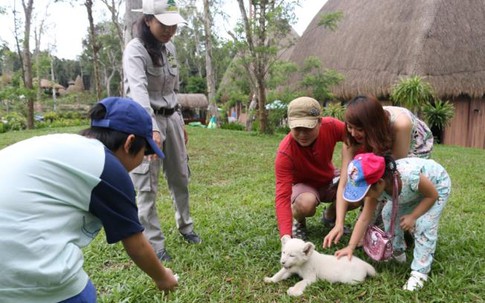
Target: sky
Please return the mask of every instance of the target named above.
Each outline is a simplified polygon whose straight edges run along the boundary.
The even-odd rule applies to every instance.
[[[81,4],[70,4],[71,0],[55,4],[53,0],[34,0],[34,14],[37,21],[32,24],[31,34],[32,39],[34,37],[34,29],[44,19],[45,28],[47,29],[41,38],[41,50],[49,49],[56,57],[66,59],[75,59],[82,53],[82,40],[87,34],[88,22],[86,8]],[[24,13],[20,0],[2,0],[0,6],[6,8],[7,15],[0,15],[0,43],[5,40],[12,51],[15,45],[13,19],[12,10],[18,10],[19,17],[24,18]],[[298,19],[297,23],[293,25],[296,32],[301,35],[308,25],[327,0],[300,0],[300,7],[294,9]],[[104,6],[98,1],[94,1],[94,9],[95,13],[94,20],[98,22],[110,19]],[[238,9],[237,5],[231,4],[229,11],[233,8],[238,15]],[[231,28],[231,24],[223,24],[217,28]],[[35,45],[33,40],[31,40],[31,50]]]

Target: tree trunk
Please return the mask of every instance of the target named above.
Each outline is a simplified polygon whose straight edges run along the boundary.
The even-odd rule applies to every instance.
[[[24,10],[25,16],[25,26],[23,46],[23,55],[24,81],[24,85],[31,93],[33,89],[32,68],[31,57],[29,39],[30,41],[30,32],[31,22],[33,7],[33,0],[28,0],[27,5],[24,0],[22,2]],[[27,97],[28,108],[27,125],[27,129],[33,129],[34,125],[34,105],[33,94],[29,93]]]
[[[264,76],[259,75],[257,79],[258,85],[258,103],[259,123],[260,121],[259,129],[260,133],[264,133],[263,134],[267,132],[267,119],[266,102],[266,91],[264,83]]]
[[[266,74],[270,64],[270,56],[267,49],[272,46],[273,41],[269,41],[267,19],[269,13],[274,11],[275,1],[249,1],[249,17],[247,16],[244,4],[244,0],[238,0],[240,10],[244,26],[245,36],[245,45],[248,46],[240,51],[243,57],[246,57],[246,63],[243,64],[248,74],[252,90],[256,93],[258,101],[258,109],[259,129],[260,133],[265,133],[268,131],[267,126],[266,95]]]
[[[38,102],[41,100],[41,83],[42,77],[40,73],[40,39],[41,33],[34,29],[35,50],[34,53],[36,64],[36,71],[35,71],[38,84],[37,86],[36,93],[36,98]]]
[[[215,75],[213,71],[212,58],[213,57],[212,50],[213,47],[212,42],[212,18],[210,14],[210,5],[209,0],[204,0],[204,28],[205,32],[206,52],[206,74],[207,88],[209,103],[213,105],[210,107],[212,116],[217,116],[218,112],[215,98],[216,87],[215,89]]]
[[[98,56],[99,46],[97,43],[95,28],[94,24],[92,8],[93,6],[93,0],[86,0],[85,5],[87,9],[88,18],[89,22],[89,32],[90,36],[92,53],[93,57],[93,68],[95,87],[97,99],[101,100],[102,95],[100,79],[99,72],[99,63]]]
[[[134,38],[136,34],[136,30],[135,26],[137,21],[141,16],[141,13],[133,12],[132,13],[132,9],[138,9],[142,8],[142,0],[131,0],[129,1],[125,1],[125,5],[124,28],[124,43],[125,45]]]
[[[51,73],[52,90],[53,106],[53,111],[56,112],[57,110],[57,98],[56,91],[55,86],[54,88],[56,82],[55,78],[54,67],[54,58],[55,57],[51,56],[51,63],[50,61]]]

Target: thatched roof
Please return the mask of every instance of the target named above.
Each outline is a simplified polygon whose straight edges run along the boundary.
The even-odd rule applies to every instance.
[[[40,86],[42,88],[52,88],[52,86],[56,89],[63,89],[65,88],[61,85],[57,83],[55,83],[52,85],[52,81],[45,79],[41,79]]]
[[[392,85],[402,77],[414,75],[424,76],[440,97],[456,96],[463,93],[475,97],[482,97],[485,93],[485,2],[481,0],[417,0],[395,1],[328,0],[309,25],[296,45],[290,60],[300,65],[309,56],[317,56],[325,67],[336,70],[344,75],[346,79],[342,84],[334,89],[335,96],[347,99],[358,94],[368,93],[380,96],[388,96]],[[335,32],[318,25],[322,14],[339,11],[344,15]]]
[[[178,103],[183,107],[186,108],[207,108],[209,104],[208,100],[205,94],[177,94]]]

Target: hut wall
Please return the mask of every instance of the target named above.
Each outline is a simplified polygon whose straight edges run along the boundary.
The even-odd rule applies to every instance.
[[[455,115],[449,126],[445,130],[443,143],[449,145],[455,145],[485,149],[485,99],[470,98],[466,96],[461,96],[453,99],[452,102],[455,107]]]
[[[470,136],[471,141],[469,146],[474,147],[485,149],[485,104],[484,100],[476,99],[471,99],[470,113],[469,111],[470,123],[469,123],[471,135]]]

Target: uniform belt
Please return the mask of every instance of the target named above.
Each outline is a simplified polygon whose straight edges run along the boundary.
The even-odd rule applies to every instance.
[[[170,116],[175,112],[178,110],[179,106],[177,105],[173,108],[161,108],[154,110],[154,113],[158,115],[169,116]]]

